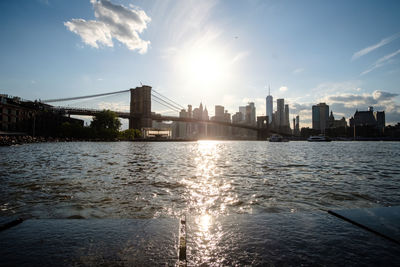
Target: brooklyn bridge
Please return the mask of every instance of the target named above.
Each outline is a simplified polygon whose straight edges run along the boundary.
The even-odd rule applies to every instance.
[[[152,111],[152,101],[153,101],[170,110],[178,113],[185,108],[169,98],[164,96],[156,91],[150,86],[144,85],[131,89],[100,94],[63,98],[43,100],[42,102],[47,103],[65,102],[83,99],[88,99],[92,98],[103,97],[130,92],[130,112],[114,110],[118,117],[130,120],[129,121],[129,129],[136,129],[151,128],[153,124],[153,121],[161,122],[166,121],[173,121],[207,125],[211,124],[227,126],[251,130],[257,132],[257,138],[260,140],[264,140],[272,133],[278,133],[268,128],[268,118],[265,116],[257,116],[256,125],[241,123],[234,123],[226,121],[211,120],[207,120],[190,117],[174,116],[169,116],[158,114]],[[59,111],[67,115],[75,115],[94,116],[103,110],[98,109],[66,106],[53,106],[52,109]]]

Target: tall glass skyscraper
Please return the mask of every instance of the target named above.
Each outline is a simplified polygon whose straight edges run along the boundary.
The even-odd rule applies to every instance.
[[[268,122],[270,123],[272,122],[273,110],[273,98],[270,94],[270,87],[269,89],[269,93],[267,97],[266,98],[266,114],[268,117]]]
[[[279,127],[281,127],[285,125],[285,107],[284,109],[285,104],[284,103],[284,99],[277,99],[277,112],[276,125]]]
[[[320,103],[312,106],[312,128],[316,130],[320,130],[323,134],[328,126],[329,116],[329,106],[324,103]]]

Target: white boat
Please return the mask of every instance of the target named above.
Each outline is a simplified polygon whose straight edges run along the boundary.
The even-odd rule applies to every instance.
[[[269,142],[286,142],[290,141],[288,139],[283,137],[279,135],[273,135],[269,138]]]
[[[323,135],[319,135],[317,136],[310,136],[307,140],[307,141],[312,142],[328,142],[333,141],[330,138]]]

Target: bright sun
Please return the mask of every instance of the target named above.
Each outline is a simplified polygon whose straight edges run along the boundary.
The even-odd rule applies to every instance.
[[[191,84],[213,86],[217,86],[224,82],[227,78],[229,74],[229,61],[222,50],[216,48],[208,47],[195,47],[187,50],[182,53],[179,59],[180,71],[182,78]]]

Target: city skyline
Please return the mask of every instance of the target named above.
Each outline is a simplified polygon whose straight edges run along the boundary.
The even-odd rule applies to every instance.
[[[400,22],[397,18],[400,8],[398,1],[387,1],[384,5],[371,1],[358,2],[338,1],[331,3],[308,1],[304,4],[290,2],[236,1],[167,2],[162,1],[96,1],[63,2],[39,0],[35,1],[1,1],[0,6],[2,15],[0,19],[2,38],[0,53],[2,58],[0,80],[0,92],[34,100],[92,94],[132,88],[142,83],[150,85],[183,105],[203,103],[212,113],[214,105],[223,105],[233,116],[239,107],[254,101],[258,117],[266,113],[265,101],[270,84],[273,99],[284,98],[290,109],[289,121],[299,114],[301,127],[311,127],[311,106],[322,102],[327,103],[336,116],[348,119],[358,110],[367,110],[369,106],[385,111],[387,125],[400,122],[399,87]],[[103,106],[115,106],[124,102],[116,98],[114,102],[102,103]]]

